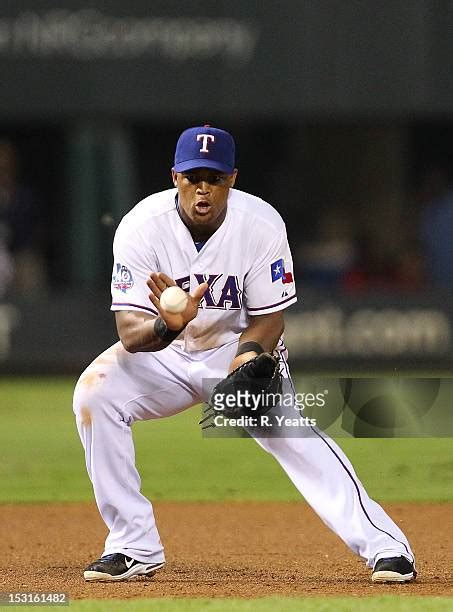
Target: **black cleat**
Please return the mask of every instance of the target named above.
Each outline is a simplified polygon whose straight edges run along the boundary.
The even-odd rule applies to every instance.
[[[399,557],[383,558],[376,562],[372,575],[372,581],[381,583],[392,582],[402,583],[412,581],[416,579],[417,573],[413,564],[409,560],[402,556]]]
[[[164,565],[164,562],[158,563],[144,563],[131,558],[120,553],[106,555],[95,561],[86,568],[84,572],[84,577],[86,581],[118,581],[127,580],[135,576],[145,575],[150,576]]]

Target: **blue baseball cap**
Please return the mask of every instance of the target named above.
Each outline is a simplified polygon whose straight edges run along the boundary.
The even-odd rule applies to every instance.
[[[233,137],[226,131],[206,125],[205,126],[190,128],[181,133],[176,146],[174,165],[175,172],[184,172],[196,168],[211,168],[229,174],[233,174],[235,167],[235,145]]]

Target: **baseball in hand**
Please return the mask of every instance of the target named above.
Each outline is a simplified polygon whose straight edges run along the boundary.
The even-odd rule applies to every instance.
[[[166,288],[162,293],[160,299],[160,305],[163,309],[169,313],[174,314],[180,313],[184,311],[187,305],[188,301],[188,296],[186,292],[177,286],[172,286]]]

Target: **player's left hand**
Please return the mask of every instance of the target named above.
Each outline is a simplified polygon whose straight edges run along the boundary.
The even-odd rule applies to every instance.
[[[198,312],[198,306],[205,292],[208,288],[208,283],[202,283],[194,290],[193,294],[187,293],[188,297],[188,302],[184,311],[180,313],[170,313],[161,308],[160,303],[160,298],[164,290],[171,286],[175,286],[176,282],[170,277],[164,273],[160,272],[150,274],[147,284],[150,290],[149,299],[158,311],[160,316],[165,322],[169,330],[179,330],[185,327],[191,320],[195,318]]]

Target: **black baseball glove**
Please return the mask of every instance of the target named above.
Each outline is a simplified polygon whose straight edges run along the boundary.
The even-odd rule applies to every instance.
[[[200,424],[204,423],[215,413],[222,414],[228,418],[238,418],[242,416],[258,416],[267,412],[279,403],[282,389],[282,379],[279,366],[279,358],[269,353],[263,353],[241,365],[215,386],[211,394],[206,413]],[[205,424],[205,428],[212,425]]]

